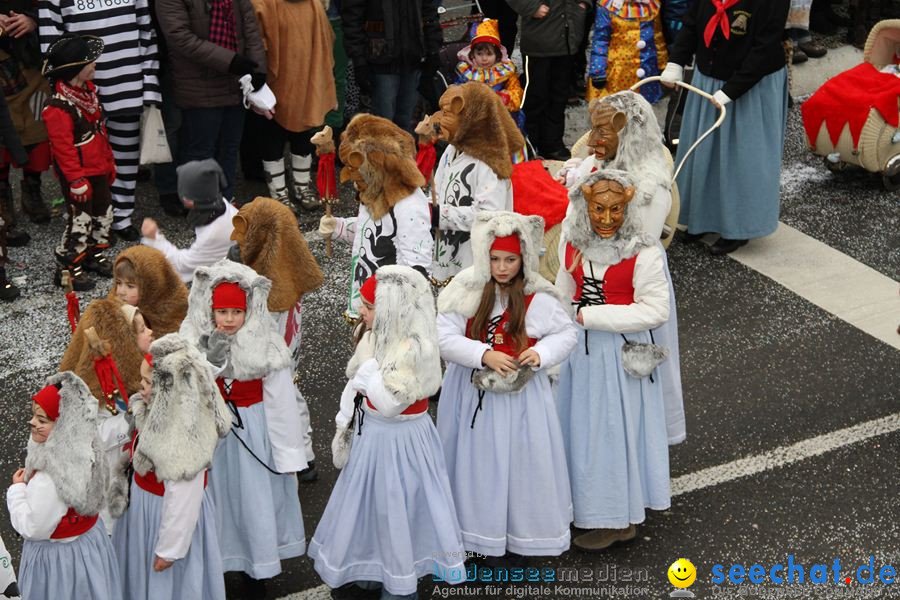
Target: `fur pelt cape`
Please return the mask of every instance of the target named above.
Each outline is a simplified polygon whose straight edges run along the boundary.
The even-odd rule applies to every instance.
[[[374,357],[378,363],[385,387],[401,402],[411,404],[423,398],[433,395],[441,387],[442,377],[436,323],[435,306],[430,284],[421,273],[407,266],[391,265],[381,267],[376,271],[375,314],[372,330],[374,342]],[[369,357],[355,352],[346,370],[348,378],[352,378],[362,362]]]
[[[459,121],[459,128],[450,142],[455,148],[487,164],[497,175],[499,179],[510,179],[513,169],[511,156],[522,149],[525,143],[522,135],[500,98],[490,87],[481,82],[470,82],[448,88],[445,95],[456,89],[461,93],[465,103]]]
[[[626,90],[592,101],[591,110],[602,104],[610,105],[627,116],[626,126],[619,133],[619,143],[615,157],[599,167],[604,170],[610,169],[629,172],[634,179],[636,193],[632,202],[639,207],[646,206],[652,201],[658,187],[671,191],[672,187],[673,166],[663,142],[663,135],[650,103],[641,94]]]
[[[273,285],[268,298],[268,309],[272,312],[283,312],[291,309],[304,294],[318,288],[323,282],[323,274],[300,231],[296,218],[291,210],[280,202],[270,198],[258,197],[251,202],[245,204],[233,218],[234,229],[230,238],[239,245],[241,261],[259,274],[271,280]]]
[[[179,333],[190,343],[196,345],[205,356],[207,338],[215,329],[212,305],[212,294],[215,287],[221,282],[233,282],[239,284],[247,296],[247,307],[244,324],[237,332],[229,337],[230,345],[226,367],[220,376],[245,381],[263,378],[272,371],[290,367],[292,363],[290,353],[282,336],[275,332],[274,321],[267,307],[268,297],[272,282],[247,266],[223,258],[212,266],[198,268],[195,272],[190,294],[188,313]]]
[[[47,385],[59,384],[60,388],[59,415],[50,434],[44,443],[37,443],[29,438],[25,467],[27,480],[37,471],[45,472],[53,481],[60,499],[67,505],[83,516],[96,515],[103,506],[109,473],[109,469],[103,445],[100,440],[97,421],[98,403],[82,380],[72,372],[61,372],[47,379]]]
[[[129,323],[121,308],[123,304],[117,299],[98,299],[90,303],[79,321],[66,350],[59,368],[60,371],[71,371],[83,380],[97,400],[103,398],[103,393],[94,368],[93,360],[95,356],[88,342],[86,330],[93,327],[113,358],[129,395],[140,389],[140,367],[143,357],[137,345],[137,340],[133,325]]]
[[[350,168],[350,155],[355,151],[360,153],[365,159],[358,169],[367,187],[359,193],[359,199],[366,207],[375,220],[380,220],[396,204],[413,193],[416,189],[425,185],[425,180],[415,161],[417,149],[413,136],[389,120],[369,114],[359,114],[353,117],[341,137],[339,154],[345,170]]]
[[[184,283],[160,250],[146,246],[140,245],[127,248],[116,257],[116,265],[125,258],[132,263],[138,276],[139,296],[138,308],[145,317],[157,338],[178,330],[187,312],[188,291]],[[110,290],[108,298],[112,299],[116,298],[115,285]]]
[[[562,224],[562,237],[575,248],[581,251],[584,257],[599,265],[614,265],[637,254],[641,250],[656,243],[655,237],[644,231],[639,211],[635,209],[636,196],[626,207],[624,222],[612,238],[603,238],[595,233],[591,226],[586,199],[581,185],[591,185],[601,180],[615,181],[626,187],[634,187],[634,181],[631,175],[625,171],[604,169],[593,172],[582,180],[569,191],[569,211]]]
[[[539,274],[539,265],[544,229],[544,220],[538,216],[527,216],[505,211],[485,211],[477,214],[471,232],[471,245],[473,256],[473,265],[464,269],[456,275],[438,297],[438,313],[457,313],[469,318],[474,316],[479,306],[485,285],[491,280],[490,265],[490,248],[496,238],[518,233],[522,250],[522,265],[526,295],[541,292],[547,293],[562,301],[562,296],[557,288]]]

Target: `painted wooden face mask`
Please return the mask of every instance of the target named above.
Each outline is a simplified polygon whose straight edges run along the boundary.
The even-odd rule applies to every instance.
[[[627,119],[626,115],[622,112],[617,111],[614,107],[606,103],[600,103],[591,113],[592,128],[588,140],[588,146],[593,150],[595,158],[599,160],[609,160],[615,158],[619,144],[619,134],[625,126]]]
[[[636,189],[632,187],[626,187],[616,181],[606,180],[600,180],[591,185],[582,185],[582,191],[586,200],[591,227],[596,234],[603,238],[611,238],[615,235],[624,222],[627,204],[632,200]]]

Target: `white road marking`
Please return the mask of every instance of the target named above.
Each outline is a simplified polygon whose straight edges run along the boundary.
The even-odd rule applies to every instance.
[[[783,223],[779,223],[778,229],[770,236],[750,243],[728,256],[766,276],[801,297],[892,347],[900,350],[900,334],[896,331],[900,320],[900,285],[894,280],[817,240]]]
[[[795,443],[783,446],[761,454],[747,457],[678,477],[671,481],[671,493],[672,497],[711,487],[785,466],[879,436],[900,431],[900,412],[881,418],[872,420]],[[321,585],[283,597],[279,600],[330,600],[329,587]]]

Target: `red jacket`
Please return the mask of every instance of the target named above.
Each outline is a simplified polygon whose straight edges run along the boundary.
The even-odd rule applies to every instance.
[[[46,125],[54,161],[67,183],[89,176],[107,175],[111,179],[115,173],[115,164],[101,110],[94,115],[85,114],[80,108],[64,99],[58,92],[51,97],[42,112],[43,119]],[[88,82],[88,87],[94,95],[96,90],[93,84]],[[76,130],[79,138],[76,144]]]

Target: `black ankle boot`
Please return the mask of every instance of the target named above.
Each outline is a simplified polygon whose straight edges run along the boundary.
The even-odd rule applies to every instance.
[[[57,255],[58,265],[54,275],[54,284],[59,287],[63,287],[62,278],[64,272],[68,272],[72,287],[74,291],[87,291],[95,288],[95,282],[86,275],[82,267],[82,261],[67,260]]]
[[[28,244],[30,240],[30,235],[26,232],[18,229],[14,229],[12,225],[10,225],[7,230],[6,235],[6,243],[7,247],[22,247]]]
[[[730,253],[747,244],[749,240],[743,239],[729,239],[722,237],[711,246],[709,250],[713,256],[721,256]]]
[[[29,173],[25,172],[22,182],[22,194],[21,203],[23,211],[33,223],[45,223],[50,221],[51,217],[50,212],[44,201],[41,190],[41,173]]]
[[[94,273],[101,277],[108,278],[113,276],[113,267],[102,251],[93,250],[89,252],[83,261],[82,266],[85,271]]]
[[[20,290],[8,280],[6,272],[4,267],[0,267],[0,300],[9,302],[20,296]]]

